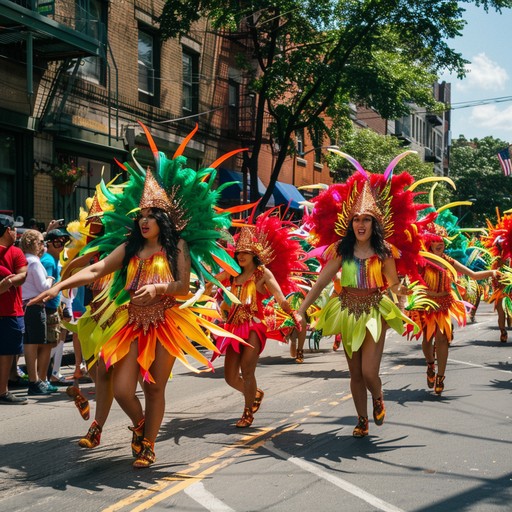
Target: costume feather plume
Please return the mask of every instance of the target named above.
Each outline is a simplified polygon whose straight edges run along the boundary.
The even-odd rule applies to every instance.
[[[303,228],[311,233],[308,240],[315,247],[330,247],[330,255],[334,254],[333,244],[337,243],[349,225],[351,209],[362,189],[365,181],[369,182],[372,193],[376,203],[382,213],[383,221],[384,235],[387,242],[396,249],[395,254],[400,253],[401,257],[396,260],[398,273],[410,276],[413,281],[419,279],[416,265],[421,247],[421,239],[414,225],[419,210],[423,209],[426,205],[415,204],[414,199],[417,194],[408,190],[414,180],[410,174],[403,172],[397,175],[392,174],[392,167],[387,179],[381,174],[374,174],[358,172],[354,174],[344,183],[331,185],[325,190],[312,200],[313,208],[310,214],[305,216]]]

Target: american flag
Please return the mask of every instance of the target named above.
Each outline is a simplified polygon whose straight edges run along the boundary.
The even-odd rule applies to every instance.
[[[500,162],[503,172],[505,176],[511,176],[512,174],[512,163],[510,155],[510,146],[506,148],[505,148],[498,152],[497,156]]]

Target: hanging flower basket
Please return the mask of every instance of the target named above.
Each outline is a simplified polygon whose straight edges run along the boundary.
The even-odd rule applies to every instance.
[[[53,183],[59,194],[63,196],[68,196],[72,195],[78,183],[86,171],[83,167],[76,166],[72,160],[70,163],[64,163],[51,167],[48,171],[44,171],[51,176]]]
[[[67,183],[59,182],[54,180],[54,185],[57,190],[61,196],[68,196],[72,195],[76,187],[76,182],[74,183]]]

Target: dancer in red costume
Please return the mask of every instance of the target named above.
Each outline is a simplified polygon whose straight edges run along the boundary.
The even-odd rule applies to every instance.
[[[260,354],[264,350],[269,330],[274,332],[273,338],[281,337],[278,333],[288,317],[295,315],[284,295],[297,289],[290,278],[292,273],[303,271],[307,267],[300,261],[303,257],[299,242],[290,237],[290,227],[283,225],[279,218],[266,213],[259,216],[254,226],[243,226],[237,237],[234,253],[241,270],[236,276],[231,276],[226,272],[219,274],[217,279],[230,287],[232,293],[240,303],[230,303],[223,327],[246,342],[241,343],[231,335],[217,337],[216,341],[217,347],[221,354],[225,354],[224,373],[226,383],[244,395],[244,408],[242,416],[235,425],[239,428],[249,427],[253,423],[254,415],[260,407],[264,392],[258,388],[255,373]],[[272,296],[279,307],[278,312],[272,304],[264,306],[263,302]],[[288,325],[295,325],[289,321]]]
[[[482,242],[489,252],[493,257],[492,268],[498,270],[506,270],[505,275],[510,276],[510,262],[512,258],[512,214],[508,213],[502,216],[498,213],[498,220],[495,226],[487,219],[488,230],[488,234],[482,237]],[[506,327],[507,322],[512,316],[512,301],[510,295],[510,285],[497,279],[492,279],[492,293],[488,300],[493,305],[498,317],[498,325],[500,332],[500,342],[506,343],[508,339],[508,335]]]

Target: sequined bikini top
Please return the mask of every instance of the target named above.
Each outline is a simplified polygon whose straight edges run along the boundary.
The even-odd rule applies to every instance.
[[[127,270],[127,277],[125,289],[134,291],[145,285],[150,284],[168,283],[175,280],[172,274],[166,255],[163,251],[159,251],[147,258],[143,259],[136,255],[130,259]]]

